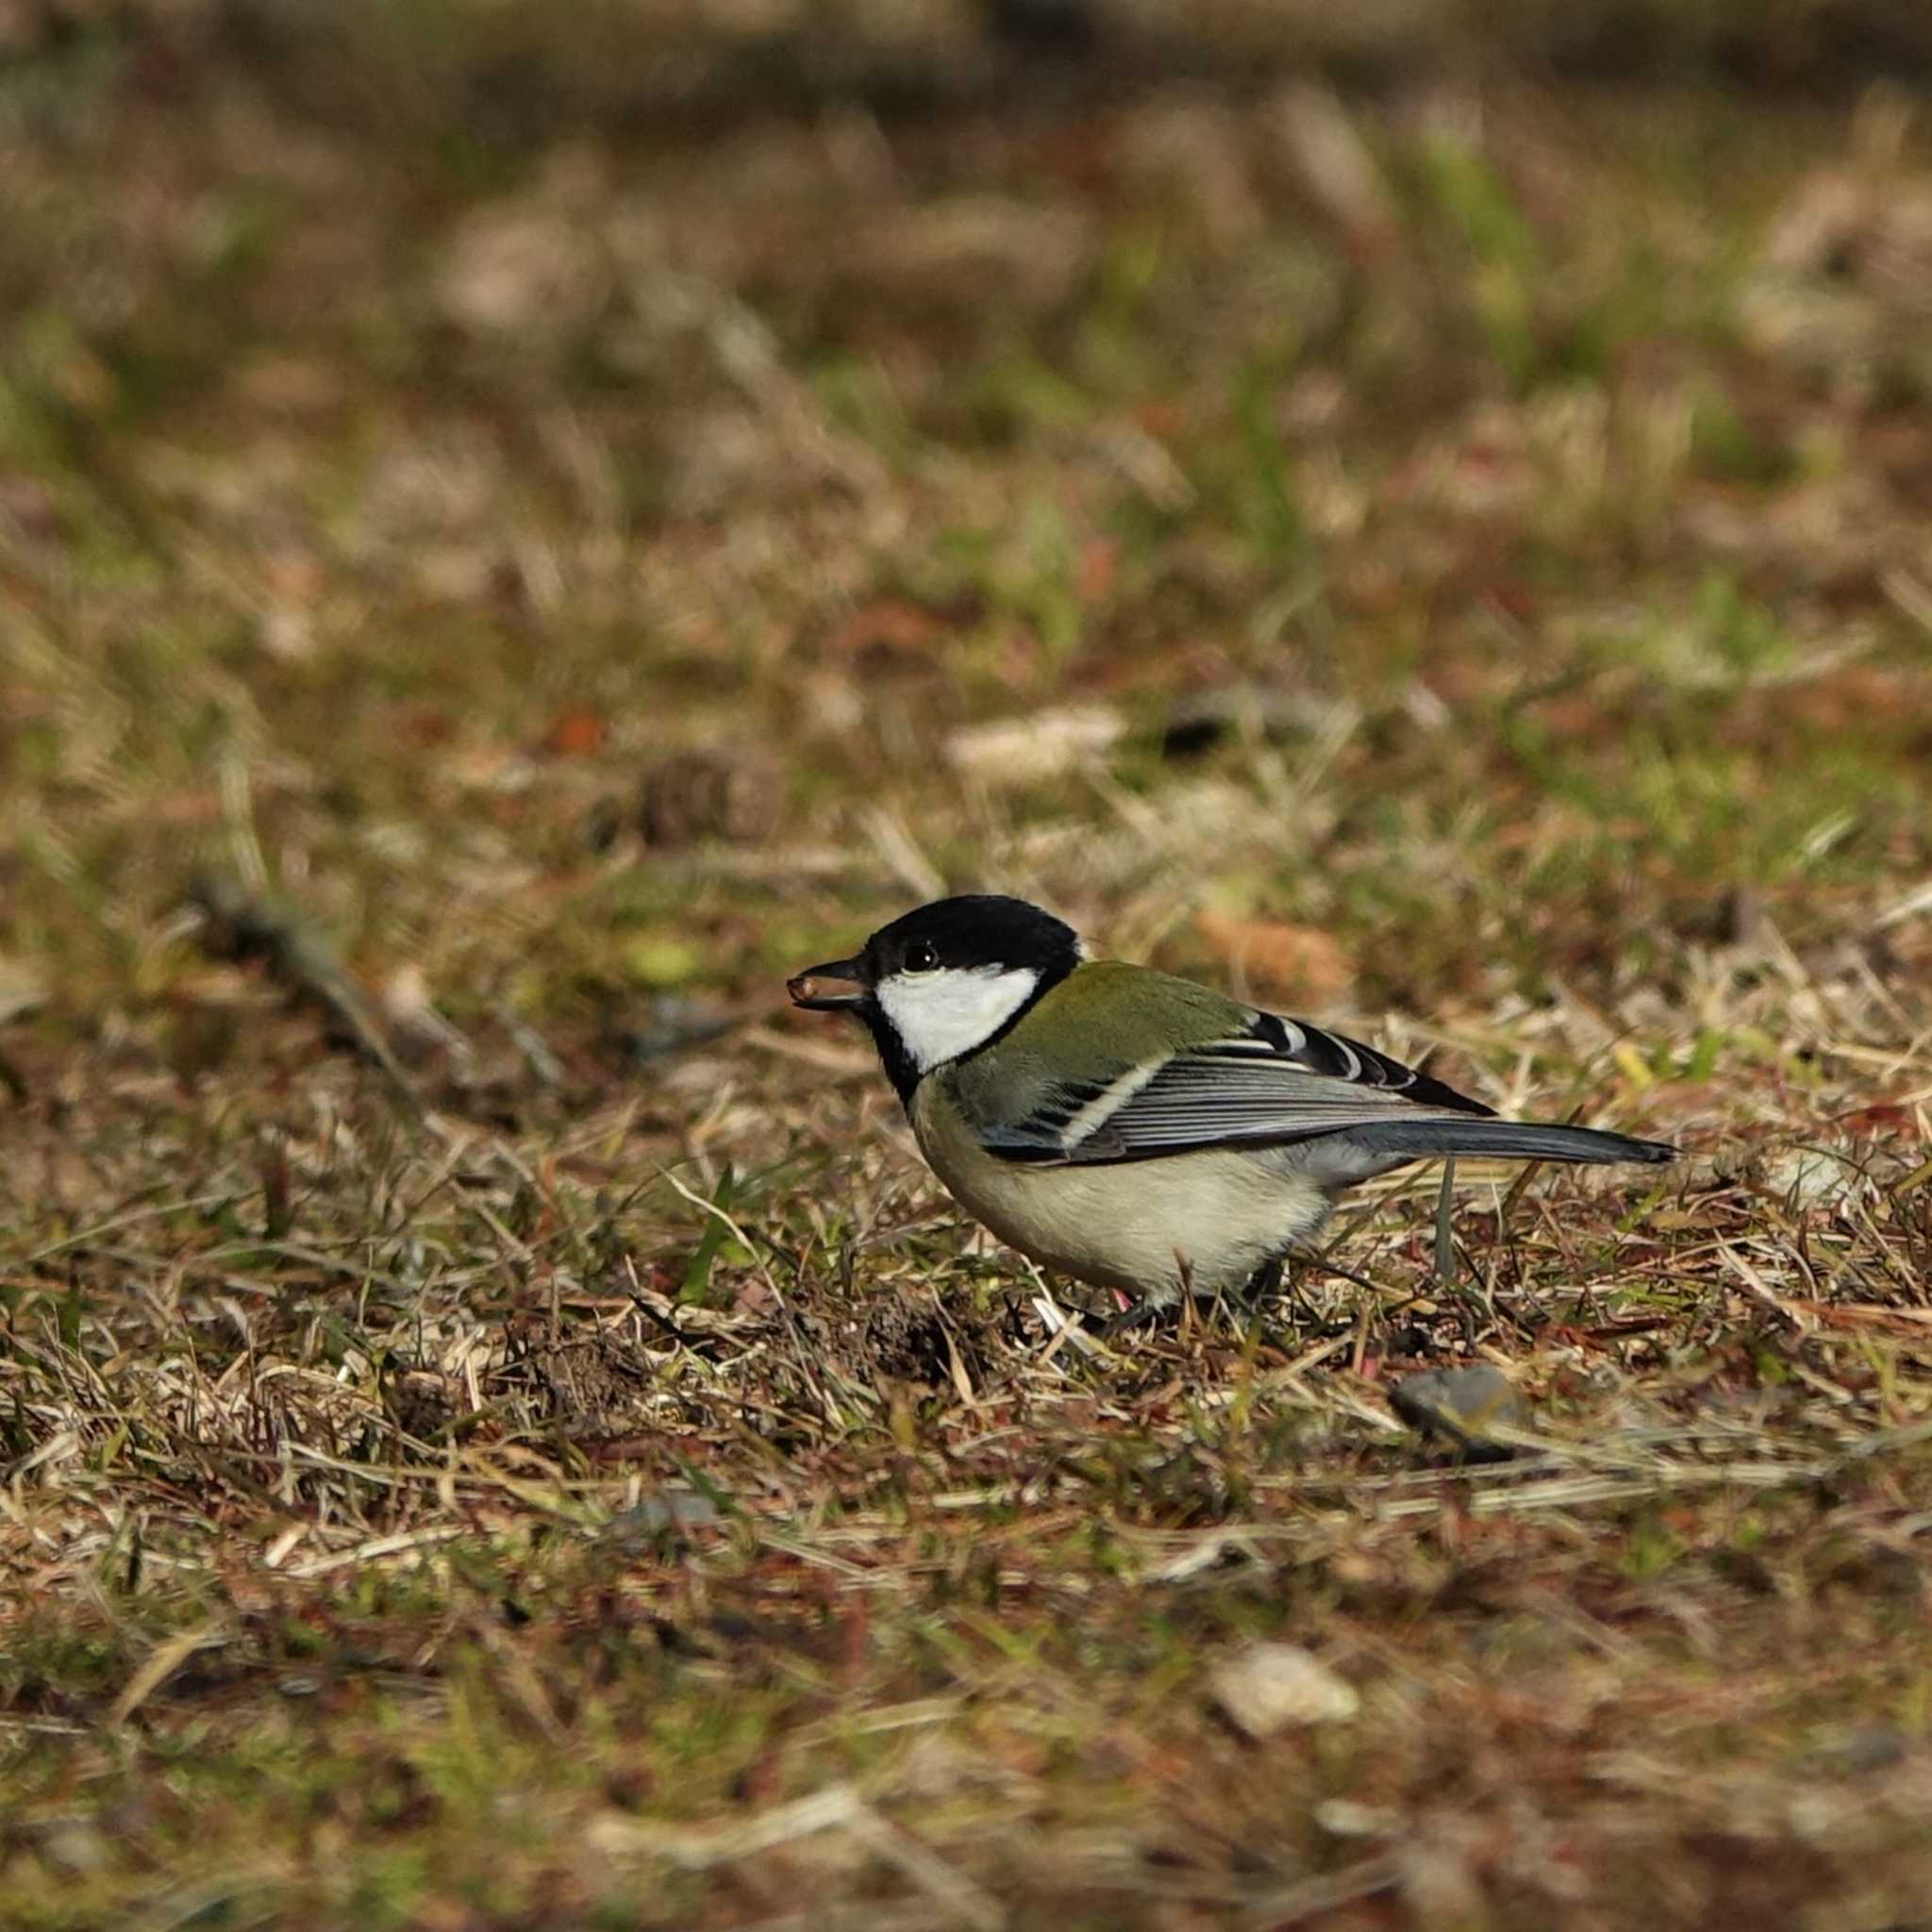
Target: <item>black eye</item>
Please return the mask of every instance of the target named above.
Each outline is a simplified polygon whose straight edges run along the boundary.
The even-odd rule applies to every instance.
[[[914,942],[907,948],[901,969],[907,973],[921,974],[936,970],[941,962],[935,946],[931,942],[923,941]]]

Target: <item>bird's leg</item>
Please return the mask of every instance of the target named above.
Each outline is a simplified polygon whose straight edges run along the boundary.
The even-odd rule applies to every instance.
[[[1262,1263],[1250,1277],[1243,1293],[1243,1302],[1250,1310],[1257,1310],[1263,1303],[1274,1298],[1282,1291],[1287,1260],[1281,1256],[1273,1256]]]
[[[1309,1269],[1344,1278],[1381,1301],[1383,1291],[1374,1282],[1334,1261],[1325,1254],[1298,1252],[1282,1259],[1290,1264],[1286,1297],[1293,1311],[1296,1327],[1328,1337],[1348,1332],[1354,1326],[1354,1315],[1345,1316],[1341,1322],[1322,1322],[1301,1290]]]
[[[1262,1340],[1270,1339],[1278,1328],[1298,1331],[1308,1312],[1297,1292],[1289,1255],[1277,1255],[1268,1257],[1249,1277],[1236,1306],[1239,1313],[1245,1317],[1253,1333]],[[1271,1310],[1269,1305],[1278,1300],[1287,1303],[1286,1308]]]
[[[1124,1331],[1147,1322],[1158,1321],[1166,1310],[1164,1306],[1143,1297],[1124,1310],[1100,1323],[1091,1332],[1101,1341],[1108,1341]]]
[[[1101,1324],[1094,1332],[1101,1341],[1109,1340],[1124,1330],[1149,1321],[1159,1321],[1172,1307],[1177,1320],[1186,1308],[1192,1293],[1192,1273],[1188,1257],[1175,1252],[1176,1270],[1179,1279],[1179,1293],[1171,1301],[1158,1301],[1145,1294],[1130,1307]]]

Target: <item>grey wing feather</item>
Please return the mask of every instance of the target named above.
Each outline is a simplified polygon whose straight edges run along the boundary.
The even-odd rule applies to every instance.
[[[1080,1164],[1130,1160],[1209,1146],[1283,1144],[1395,1119],[1489,1118],[1491,1109],[1359,1042],[1272,1014],[1256,1013],[1245,1030],[1135,1069],[1106,1084],[1063,1083],[1054,1087],[1024,1120],[1004,1123],[985,1136],[990,1149],[1014,1160]]]

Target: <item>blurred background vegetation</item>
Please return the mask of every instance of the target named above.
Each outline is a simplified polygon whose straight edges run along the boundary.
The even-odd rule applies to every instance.
[[[1924,387],[1932,378],[1932,183],[1913,107],[1932,32],[1910,5],[1156,5],[1144,0],[584,6],[12,5],[0,17],[0,300],[5,302],[5,951],[154,994],[168,980],[188,860],[291,880],[371,967],[411,962],[456,1006],[600,1021],[640,983],[768,989],[838,903],[856,920],[916,888],[1003,876],[1202,965],[1198,914],[1375,931],[1351,963],[1369,1008],[1474,991],[1499,957],[1529,991],[1603,939],[1603,893],[1619,895],[1613,950],[1641,972],[1724,896],[1910,870],[1923,859]],[[669,849],[724,834],[741,864],[631,864],[640,834]],[[1259,790],[1221,753],[1274,752]]]
[[[1915,0],[0,0],[0,1924],[384,1925],[1567,1926],[1915,1924],[1931,1882],[1922,1529],[1931,1517],[1926,1044],[1932,932],[1932,12]],[[926,895],[984,886],[1046,898],[1114,950],[1344,1020],[1497,1103],[1681,1138],[1690,1157],[1659,1192],[1574,1174],[1465,1191],[1453,1281],[1435,1273],[1427,1204],[1385,1202],[1345,1247],[1388,1296],[1317,1278],[1267,1341],[1191,1332],[1099,1362],[1046,1338],[1033,1284],[943,1212],[858,1044],[782,1012],[782,976]],[[1388,1415],[1388,1379],[1440,1360],[1507,1370],[1551,1443],[1533,1469],[1455,1472]],[[1321,1644],[1323,1724],[1255,1714],[1249,1644]]]

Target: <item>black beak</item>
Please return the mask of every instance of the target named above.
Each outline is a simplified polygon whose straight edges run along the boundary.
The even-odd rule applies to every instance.
[[[857,957],[813,966],[788,980],[788,992],[796,1007],[817,1010],[845,1010],[863,1005],[871,993],[862,958]]]

